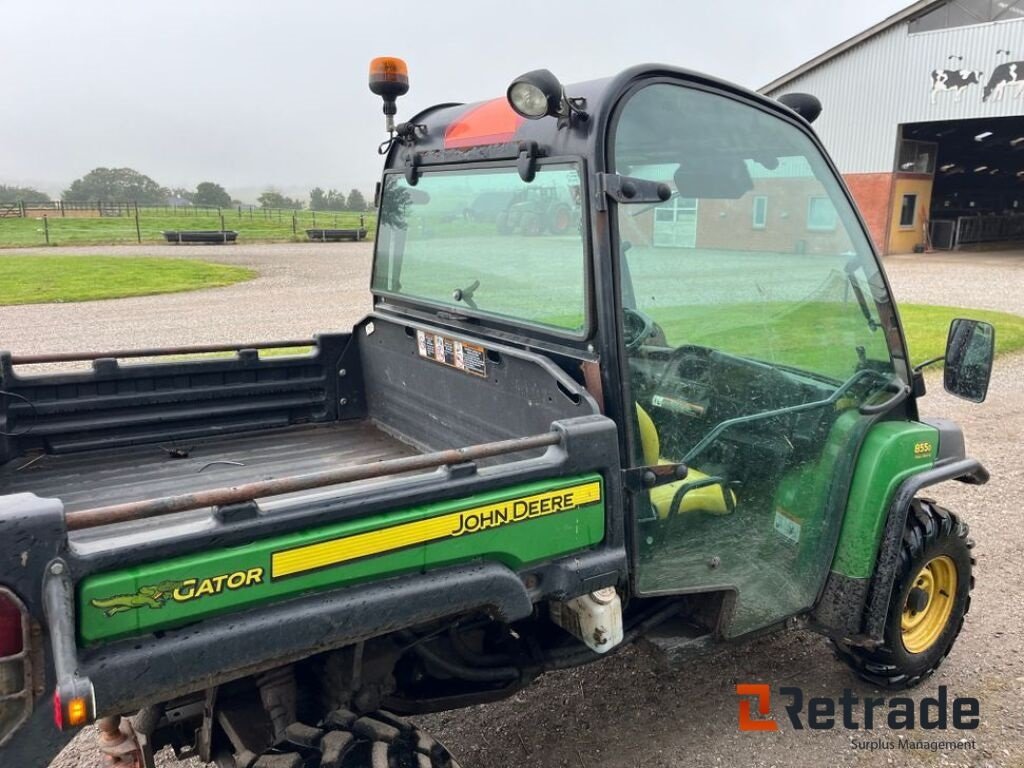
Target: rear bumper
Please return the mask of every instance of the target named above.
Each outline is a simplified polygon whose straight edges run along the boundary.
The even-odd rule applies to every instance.
[[[198,626],[114,643],[82,654],[80,674],[91,678],[97,692],[97,710],[100,715],[134,710],[156,701],[164,701],[279,666],[328,650],[433,620],[480,610],[502,621],[525,619],[533,610],[533,599],[519,575],[496,563],[479,563],[444,569],[409,577],[400,577],[334,592],[314,594],[234,615],[208,620]],[[625,554],[604,550],[581,554],[564,563],[564,579],[592,585],[623,575]]]

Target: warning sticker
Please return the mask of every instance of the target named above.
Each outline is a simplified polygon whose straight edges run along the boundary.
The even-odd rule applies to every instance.
[[[420,356],[438,363],[482,377],[487,377],[486,362],[486,354],[483,347],[454,339],[438,334],[429,333],[417,329],[417,338],[418,352]]]
[[[798,544],[800,539],[801,529],[801,525],[795,520],[780,509],[777,509],[775,514],[774,523],[774,530],[789,542],[793,544]]]

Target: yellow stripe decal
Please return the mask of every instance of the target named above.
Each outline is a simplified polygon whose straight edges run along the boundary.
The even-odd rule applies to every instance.
[[[601,501],[601,484],[596,481],[507,500],[443,515],[272,553],[271,572],[272,578],[285,577],[437,540],[457,537],[574,509]]]

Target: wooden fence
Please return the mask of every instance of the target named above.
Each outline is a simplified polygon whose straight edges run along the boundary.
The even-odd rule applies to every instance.
[[[275,216],[282,219],[282,209],[266,209],[249,205],[229,206],[225,208],[201,206],[140,205],[136,203],[114,202],[80,202],[48,201],[44,202],[26,202],[0,203],[0,218],[44,218],[131,217],[153,215],[166,215],[198,217],[237,213],[239,217],[245,215],[252,219],[258,217],[268,218]],[[295,212],[302,214],[319,213],[326,218],[331,215],[352,213],[357,214],[362,212],[336,211],[316,211],[303,210]],[[293,211],[283,211],[285,217],[290,217]]]
[[[0,218],[7,217],[40,218],[44,216],[53,217],[86,217],[133,216],[138,206],[133,203],[121,203],[97,201],[87,202],[45,201],[47,202],[24,202],[0,204]]]

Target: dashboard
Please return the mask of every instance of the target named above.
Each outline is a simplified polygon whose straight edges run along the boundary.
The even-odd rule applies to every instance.
[[[658,430],[662,456],[674,460],[684,460],[718,425],[731,420],[742,420],[727,428],[689,460],[705,472],[719,464],[768,466],[792,457],[795,452],[820,448],[822,432],[830,427],[835,415],[835,407],[815,408],[772,416],[758,416],[769,412],[824,400],[835,391],[837,383],[821,381],[758,361],[699,346],[689,345],[672,350],[649,351],[642,360],[634,359],[634,391],[640,404],[648,411]]]

